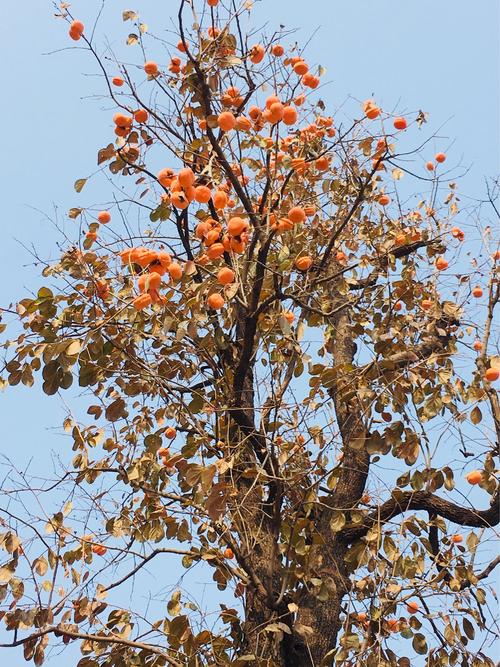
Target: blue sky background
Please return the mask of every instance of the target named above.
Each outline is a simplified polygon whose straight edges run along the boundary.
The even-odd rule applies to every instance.
[[[384,108],[406,112],[422,109],[430,113],[428,129],[439,130],[442,138],[434,148],[447,150],[450,163],[471,167],[459,184],[461,193],[483,199],[485,195],[484,178],[499,173],[499,4],[497,0],[404,0],[308,0],[266,0],[256,3],[253,22],[256,27],[267,22],[269,33],[282,22],[287,28],[300,27],[297,38],[302,43],[317,29],[308,49],[308,61],[320,63],[327,69],[322,97],[331,109],[340,106],[350,95],[362,100],[373,95]],[[95,168],[97,150],[110,141],[110,113],[94,95],[105,92],[94,61],[85,51],[72,48],[65,23],[55,19],[50,0],[22,3],[6,3],[2,10],[3,21],[1,78],[3,127],[1,143],[3,158],[0,163],[2,239],[0,245],[0,305],[5,306],[36,290],[42,281],[28,249],[33,245],[44,260],[57,256],[56,242],[61,240],[50,220],[59,215],[61,224],[74,236],[75,224],[63,218],[70,207],[110,200],[105,180],[79,195],[72,190],[75,179],[89,175]],[[59,427],[68,410],[59,399],[19,386],[0,395],[0,412],[3,434],[2,451],[23,466],[32,458],[32,466],[41,473],[51,469],[49,451],[68,458],[67,443]],[[129,59],[141,57],[123,46],[130,25],[121,22],[122,9],[136,9],[155,34],[172,27],[169,12],[177,9],[177,1],[139,0],[125,3],[107,0],[96,34],[96,47],[104,47],[106,36],[118,53]],[[101,4],[99,0],[75,0],[71,9],[76,16],[91,26]],[[2,651],[0,661],[15,667],[26,664],[18,652]],[[54,657],[51,666],[68,665],[68,658]]]

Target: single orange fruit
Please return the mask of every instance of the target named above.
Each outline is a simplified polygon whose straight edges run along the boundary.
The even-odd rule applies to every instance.
[[[308,73],[303,76],[301,80],[301,81],[305,87],[306,86],[312,89],[314,89],[318,87],[320,81],[319,77],[315,76],[308,72]]]
[[[297,206],[290,209],[287,216],[289,220],[295,224],[301,223],[305,221],[306,217],[305,210],[301,207]]]
[[[308,65],[302,60],[295,64],[293,68],[295,73],[299,75],[300,76],[302,76],[308,73],[309,69]]]
[[[476,286],[472,291],[472,295],[476,298],[479,298],[483,296],[483,290],[480,286]]]
[[[190,167],[186,167],[181,169],[178,173],[177,178],[181,186],[184,188],[194,185],[195,181],[195,175],[193,171]]]
[[[446,154],[442,152],[440,152],[436,154],[435,157],[436,162],[441,163],[445,162],[446,158]]]
[[[167,427],[164,432],[166,437],[169,439],[174,439],[176,436],[177,432],[175,428],[173,427]]]
[[[227,547],[224,551],[224,557],[227,559],[232,559],[234,558],[234,554],[233,550],[229,547]]]
[[[111,218],[111,213],[110,215],[109,211],[105,210],[106,211],[100,211],[97,216],[98,221],[102,224],[106,224],[110,222]]]
[[[387,206],[390,202],[391,201],[389,196],[386,194],[381,194],[378,199],[378,203],[382,206]]]
[[[152,289],[158,289],[161,283],[161,275],[157,272],[150,273],[145,273],[140,275],[137,282],[137,285],[140,292],[146,292]]]
[[[249,223],[243,219],[239,217],[234,217],[229,220],[227,228],[229,235],[235,237],[239,236],[248,229]]]
[[[258,44],[253,46],[250,50],[249,55],[250,59],[253,64],[259,64],[264,58],[265,54],[265,50],[264,46]]]
[[[489,382],[493,382],[497,380],[500,376],[500,370],[496,368],[492,367],[489,367],[485,372],[484,378]]]
[[[170,198],[170,201],[174,207],[183,210],[189,206],[189,200],[183,192],[173,192]]]
[[[152,299],[151,295],[147,294],[142,294],[136,297],[132,302],[135,309],[139,311],[147,307],[152,304]]]
[[[315,160],[315,165],[318,170],[323,171],[327,170],[329,167],[330,162],[328,157],[325,155],[320,157]]]
[[[206,186],[200,185],[195,188],[195,200],[199,203],[208,203],[211,198],[211,189]]]
[[[296,268],[300,270],[301,271],[308,271],[312,265],[313,261],[311,257],[307,256],[303,256],[296,259],[295,264]]]
[[[170,168],[164,168],[157,174],[157,178],[160,184],[166,188],[170,187],[175,175],[174,171]]]
[[[225,285],[231,284],[235,278],[235,272],[228,267],[224,267],[219,270],[217,275],[217,279],[220,284]]]
[[[128,116],[125,114],[119,112],[114,115],[113,120],[116,126],[129,129],[132,125],[133,121],[132,117]]]
[[[281,57],[284,53],[284,48],[281,44],[277,44],[272,47],[271,51],[272,55],[276,56],[277,57]]]
[[[152,61],[147,61],[144,65],[144,70],[147,75],[150,76],[154,77],[158,75],[159,71],[158,65],[156,62]]]
[[[435,167],[434,163],[432,161],[428,161],[426,164],[426,169],[429,171],[434,171]]]
[[[245,116],[241,115],[236,118],[236,121],[235,126],[237,130],[247,132],[252,128],[252,123],[250,119]]]
[[[405,118],[403,117],[396,117],[393,124],[396,130],[405,130],[407,127],[407,122]]]
[[[112,82],[114,86],[118,87],[122,87],[123,86],[125,82],[123,78],[118,76],[116,76],[112,78]]]
[[[149,116],[148,112],[144,109],[138,109],[134,114],[134,119],[139,123],[146,123],[149,117]]]
[[[235,128],[236,124],[236,120],[234,114],[231,112],[228,111],[220,113],[217,120],[219,128],[225,132],[227,132]]]
[[[475,485],[479,484],[482,479],[482,474],[479,470],[475,470],[470,472],[466,475],[466,480],[469,484],[474,485]]]
[[[439,271],[444,270],[448,268],[448,264],[447,260],[443,257],[438,257],[435,262],[436,267]]]
[[[284,123],[287,125],[294,125],[297,121],[298,115],[296,109],[290,105],[283,107],[283,114],[282,118]]]
[[[183,271],[183,270],[180,264],[176,262],[171,262],[167,269],[168,272],[170,276],[173,280],[178,280],[182,277]]]
[[[225,302],[224,298],[220,294],[216,293],[213,293],[208,296],[207,301],[207,305],[211,308],[215,310],[219,310],[224,306]]]
[[[410,614],[414,614],[419,610],[419,606],[418,602],[414,601],[411,601],[407,603],[406,608],[408,613]]]
[[[483,344],[480,340],[476,339],[473,344],[473,348],[474,350],[479,352],[480,351],[483,349]]]
[[[214,243],[207,249],[206,254],[211,260],[217,259],[223,255],[226,249],[222,243],[216,242],[218,243]]]
[[[93,553],[100,556],[104,555],[107,551],[107,548],[103,545],[98,544],[94,544],[91,548]]]
[[[452,543],[456,544],[460,544],[463,540],[463,536],[459,534],[455,534],[451,536],[451,539]]]
[[[393,632],[398,632],[399,630],[399,620],[395,619],[388,619],[387,621],[387,625],[390,631]]]

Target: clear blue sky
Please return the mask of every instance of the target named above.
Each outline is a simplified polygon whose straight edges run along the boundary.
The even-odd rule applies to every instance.
[[[484,196],[484,177],[499,173],[499,0],[306,0],[264,0],[255,4],[254,25],[268,24],[270,31],[281,22],[288,28],[300,27],[297,37],[302,42],[318,29],[308,49],[308,60],[326,66],[328,84],[321,97],[334,109],[350,95],[362,100],[374,95],[385,108],[398,107],[402,112],[422,109],[430,113],[430,128],[440,130],[444,147],[448,150],[450,162],[472,167],[460,184],[460,191],[479,198]],[[110,141],[109,114],[91,95],[104,92],[102,81],[96,77],[96,65],[85,51],[70,49],[65,24],[55,18],[51,1],[38,0],[21,3],[5,3],[2,9],[3,24],[2,39],[3,66],[0,71],[3,121],[1,148],[2,221],[0,303],[3,307],[41,285],[29,252],[20,245],[35,246],[41,258],[56,257],[59,238],[48,218],[54,218],[57,209],[61,224],[73,235],[77,228],[64,217],[70,206],[91,204],[110,199],[103,180],[88,193],[77,195],[73,190],[73,181],[94,171],[97,149]],[[30,457],[40,472],[50,467],[49,451],[68,457],[67,442],[58,429],[67,409],[54,397],[48,398],[39,391],[17,387],[0,396],[3,442],[2,451],[24,466]],[[154,33],[171,27],[169,7],[176,8],[176,1],[141,0],[122,2],[107,0],[96,34],[96,47],[104,47],[106,34],[117,52],[132,59],[132,51],[123,46],[129,24],[121,23],[122,9],[136,9]],[[74,0],[71,10],[90,26],[101,4],[99,0]],[[8,659],[11,667],[26,663],[16,653]],[[67,660],[55,657],[51,665],[68,665]]]

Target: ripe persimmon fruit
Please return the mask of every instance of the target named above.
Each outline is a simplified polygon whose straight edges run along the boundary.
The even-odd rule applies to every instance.
[[[218,271],[217,278],[218,282],[223,285],[228,285],[234,282],[235,276],[235,272],[228,267],[223,267]]]
[[[195,194],[194,199],[199,203],[208,203],[211,198],[211,189],[204,185],[200,185],[195,188]]]
[[[440,152],[436,154],[435,157],[436,162],[441,163],[445,162],[446,158],[446,154],[442,152]]]
[[[448,264],[447,260],[443,257],[438,257],[435,262],[436,267],[439,271],[444,270],[448,268]]]
[[[212,245],[207,249],[206,254],[211,260],[217,259],[223,255],[225,251],[225,248],[223,244],[217,242]]]
[[[301,271],[308,271],[312,265],[313,261],[311,257],[309,256],[301,256],[295,260],[295,267]]]
[[[152,304],[152,298],[150,294],[146,293],[138,296],[132,302],[135,309],[139,311],[144,309]]]
[[[111,214],[106,210],[102,211],[100,211],[97,216],[98,221],[102,224],[106,224],[110,222],[111,218]]]
[[[493,382],[497,380],[500,376],[500,370],[496,368],[492,367],[490,367],[485,371],[484,378],[489,382]]]
[[[170,276],[173,280],[178,280],[182,277],[183,271],[182,267],[181,266],[178,262],[171,262],[167,269],[168,272]]]
[[[224,306],[225,302],[224,298],[219,294],[217,293],[213,293],[208,296],[207,301],[207,305],[211,308],[215,310],[219,310],[220,309]]]
[[[475,286],[472,291],[472,295],[476,298],[479,298],[483,296],[483,289],[479,286]]]
[[[144,63],[144,70],[147,75],[150,76],[154,77],[158,75],[159,71],[159,69],[158,64],[154,61],[148,61]]]
[[[122,87],[123,86],[125,82],[123,78],[119,76],[116,76],[112,78],[112,82],[114,86],[118,87]]]
[[[186,167],[181,169],[178,173],[177,178],[180,184],[184,189],[191,186],[195,183],[195,175],[193,171],[190,167]]]
[[[474,485],[475,485],[479,484],[482,478],[482,474],[479,470],[475,470],[470,472],[466,475],[466,480],[469,484]]]
[[[158,289],[161,283],[161,275],[157,272],[150,273],[145,273],[140,275],[137,282],[137,285],[140,292],[146,292],[152,289]]]
[[[455,534],[451,536],[451,539],[452,543],[456,544],[460,544],[463,540],[463,536],[459,534]]]
[[[388,619],[387,622],[388,629],[392,632],[398,632],[399,630],[399,620],[395,619]]]
[[[403,117],[396,117],[393,124],[396,130],[405,130],[407,127],[407,122],[405,118]]]
[[[288,105],[283,107],[283,112],[282,119],[285,125],[294,125],[297,121],[298,115],[296,109],[293,107]]]
[[[241,115],[236,118],[235,127],[237,130],[247,132],[252,128],[252,123],[250,119],[245,116]]]
[[[107,551],[107,548],[103,545],[97,544],[93,544],[91,549],[93,553],[100,556],[104,555]]]
[[[217,121],[219,127],[222,131],[227,132],[235,128],[236,124],[236,119],[233,113],[229,111],[227,111],[219,114]]]
[[[277,57],[281,57],[284,53],[284,48],[283,46],[279,44],[274,44],[271,50],[272,55],[276,56]]]
[[[227,228],[229,235],[235,237],[239,236],[248,229],[249,223],[240,217],[234,217],[229,220]]]
[[[70,25],[69,31],[69,35],[74,41],[78,41],[84,33],[84,24],[78,20],[74,20]]]
[[[287,216],[289,220],[295,224],[301,223],[305,221],[306,217],[305,210],[301,207],[297,206],[290,209]]]
[[[258,64],[264,59],[265,53],[265,47],[260,44],[258,44],[253,46],[250,50],[249,55],[250,59],[253,64]]]
[[[171,427],[167,427],[164,432],[165,436],[169,439],[174,439],[176,436],[177,432],[175,428],[170,426]]]
[[[408,613],[410,614],[414,614],[419,611],[419,606],[418,602],[414,601],[411,601],[407,603],[406,608]]]
[[[295,73],[299,75],[300,76],[302,76],[308,73],[309,69],[308,65],[302,60],[301,60],[295,64],[293,68]]]
[[[134,114],[134,119],[139,123],[146,123],[149,117],[148,111],[144,109],[138,109]]]

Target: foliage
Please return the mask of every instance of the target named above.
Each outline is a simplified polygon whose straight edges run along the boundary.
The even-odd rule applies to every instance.
[[[487,231],[459,229],[457,187],[446,170],[444,152],[430,159],[429,140],[417,140],[417,149],[398,148],[413,134],[424,131],[425,113],[394,117],[368,99],[348,128],[335,123],[320,95],[321,66],[312,72],[300,47],[282,48],[291,35],[278,32],[258,43],[244,28],[251,5],[179,0],[177,48],[161,41],[170,61],[158,64],[148,58],[149,28],[133,10],[123,11],[123,21],[134,25],[127,39],[137,62],[110,73],[91,36],[63,4],[60,18],[70,23],[70,36],[93,55],[115,106],[114,138],[97,152],[99,172],[110,173],[123,193],[101,211],[80,204],[67,214],[81,228],[81,238],[43,271],[48,284],[16,306],[23,331],[6,345],[5,384],[31,386],[41,373],[44,393],[54,395],[77,384],[88,398],[88,424],[69,415],[64,425],[75,452],[69,470],[39,494],[59,493],[72,501],[45,516],[8,513],[0,544],[7,557],[0,571],[3,620],[27,659],[41,666],[50,636],[82,640],[79,667],[138,665],[409,665],[415,654],[425,656],[425,665],[494,665],[474,636],[489,632],[487,579],[499,559],[481,570],[476,559],[488,557],[487,542],[499,521],[496,470],[500,410],[495,386],[500,360],[494,353],[493,310],[498,301],[497,253]],[[185,570],[209,569],[218,589],[236,596],[232,607],[223,593],[215,623],[178,588],[159,617],[150,616],[133,597],[130,608],[122,608],[118,591],[143,575],[149,563],[179,557]],[[476,255],[467,274],[460,256],[465,246]],[[79,178],[74,191],[84,198],[88,179]],[[481,489],[465,502],[466,482]],[[8,493],[18,500],[29,479]],[[416,182],[425,192],[414,196],[407,181]],[[475,528],[463,537],[457,526]]]

